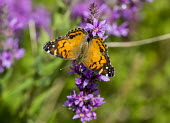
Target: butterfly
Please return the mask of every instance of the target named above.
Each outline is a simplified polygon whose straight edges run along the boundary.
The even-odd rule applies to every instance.
[[[110,77],[114,76],[114,67],[111,65],[109,56],[108,55],[108,48],[106,44],[103,39],[98,36],[94,36],[88,43],[87,38],[87,33],[84,29],[80,28],[79,28],[69,31],[65,36],[61,36],[52,41],[47,42],[43,47],[43,48],[46,52],[58,57],[68,60],[75,60],[79,63],[83,63],[86,67],[97,73],[105,76]]]

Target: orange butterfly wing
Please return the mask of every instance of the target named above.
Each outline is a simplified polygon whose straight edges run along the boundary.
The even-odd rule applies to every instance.
[[[111,66],[110,59],[108,55],[108,50],[107,46],[104,41],[103,39],[98,36],[96,36],[89,42],[89,46],[87,50],[88,51],[85,51],[84,57],[82,61],[83,64],[87,67],[93,71],[106,76],[110,77],[114,76],[114,68],[115,67]]]
[[[64,59],[73,60],[77,59],[77,58],[79,55],[81,51],[81,49],[83,45],[86,40],[86,37],[87,33],[84,29],[80,28],[78,28],[73,30],[72,30],[67,33],[66,36],[59,37],[53,41],[50,41],[46,43],[43,47],[44,50],[49,53],[53,55]]]

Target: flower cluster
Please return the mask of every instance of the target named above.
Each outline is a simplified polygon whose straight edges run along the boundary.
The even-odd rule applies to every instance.
[[[75,119],[80,118],[81,122],[84,123],[85,121],[89,121],[95,119],[96,119],[96,113],[94,112],[94,108],[98,107],[105,103],[104,98],[100,97],[97,81],[107,81],[111,80],[107,77],[99,74],[97,74],[87,68],[82,64],[77,64],[77,62],[75,61],[73,61],[73,66],[71,67],[72,71],[72,72],[69,73],[76,73],[81,77],[76,79],[75,83],[79,91],[78,93],[75,89],[73,89],[73,93],[70,94],[72,95],[67,96],[67,100],[68,99],[63,106],[66,106],[72,109],[73,112],[77,112],[76,113],[73,117],[73,119]],[[86,25],[84,25],[84,29],[88,32],[88,40],[92,39],[96,35],[102,38],[106,38],[106,36],[104,36],[104,34],[106,30],[107,24],[106,25],[106,20],[102,21],[98,21],[97,19],[98,15],[97,7],[96,4],[91,4],[90,6],[90,10],[91,14],[90,15],[86,20]]]
[[[32,21],[35,23],[36,29],[41,28],[45,29],[48,33],[49,31],[50,20],[48,12],[42,7],[35,7],[38,9],[34,9],[34,8],[32,5],[32,1],[30,0],[1,0],[0,3],[0,73],[4,72],[5,68],[10,68],[13,63],[14,63],[15,59],[19,59],[23,57],[25,52],[26,51],[22,48],[19,48],[20,36],[22,30],[26,29],[31,21]]]
[[[137,15],[139,10],[144,2],[152,2],[152,0],[117,0],[110,2],[112,1],[106,0],[107,1],[102,0],[98,0],[97,3],[100,9],[99,11],[100,15],[100,19],[105,19],[107,18],[108,27],[107,30],[107,34],[113,35],[118,37],[123,36],[127,36],[129,31],[129,26],[133,23],[137,21]],[[85,22],[84,18],[88,17],[90,14],[90,13],[87,8],[88,5],[89,7],[90,1],[87,0],[83,2],[79,2],[72,6],[72,10],[71,14],[73,18],[82,17],[82,22],[81,26]]]
[[[73,117],[73,119],[80,118],[81,122],[84,123],[85,121],[89,121],[95,119],[96,119],[96,113],[92,110],[94,110],[94,108],[98,107],[105,103],[104,98],[101,97],[99,93],[98,85],[96,82],[99,80],[103,81],[107,81],[111,80],[109,78],[95,73],[88,69],[82,64],[77,65],[75,60],[74,62],[73,60],[73,67],[71,67],[72,71],[71,73],[76,73],[81,76],[79,77],[81,78],[76,78],[76,79],[75,83],[78,88],[79,92],[80,93],[76,93],[76,90],[73,89],[73,93],[70,94],[72,95],[67,96],[67,100],[68,99],[63,106],[66,106],[72,109],[73,112],[77,112],[76,113]]]
[[[8,25],[11,29],[16,30],[23,29],[27,28],[30,20],[34,21],[37,27],[43,28],[46,29],[47,32],[50,24],[49,14],[45,9],[45,8],[41,6],[37,7],[34,8],[31,0],[1,0],[0,2],[0,6],[6,6],[8,13]]]
[[[23,57],[24,55],[25,50],[23,48],[19,48],[18,45],[18,41],[20,41],[16,38],[17,39],[11,38],[7,38],[5,42],[1,42],[1,45],[3,48],[2,52],[0,49],[0,72],[3,72],[4,70],[4,68],[10,68],[13,63],[14,63],[14,59],[19,59]]]

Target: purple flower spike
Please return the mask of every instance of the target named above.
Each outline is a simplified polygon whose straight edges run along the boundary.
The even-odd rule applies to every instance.
[[[81,26],[81,28],[84,28],[87,32],[88,33],[87,38],[87,42],[89,42],[95,37],[93,36],[98,36],[101,38],[106,39],[105,33],[113,35],[117,37],[123,36],[127,36],[129,31],[129,25],[133,22],[135,23],[137,21],[136,17],[137,13],[141,7],[141,3],[147,1],[149,2],[153,0],[117,0],[112,3],[113,4],[108,5],[109,2],[102,1],[98,0],[98,4],[92,3],[89,8],[89,1],[79,2],[72,7],[71,16],[73,18],[81,17],[82,21]],[[77,87],[77,93],[74,89],[72,94],[68,96],[67,95],[67,100],[63,106],[66,106],[76,113],[73,117],[73,119],[81,118],[79,120],[83,123],[91,120],[96,119],[96,114],[93,110],[107,102],[99,95],[99,90],[97,81],[111,81],[108,77],[98,74],[85,67],[83,64],[79,64],[75,61],[73,61],[73,65],[71,68],[71,74],[75,73],[79,75],[80,77],[76,79],[75,84]],[[99,21],[99,19],[103,20],[104,21]],[[91,11],[88,11],[88,7],[89,9]]]
[[[89,121],[95,119],[96,119],[96,113],[92,110],[94,110],[94,108],[98,107],[105,103],[104,98],[100,97],[99,93],[98,84],[96,84],[97,79],[98,80],[107,81],[111,80],[108,77],[97,74],[93,72],[87,68],[82,64],[76,64],[76,61],[73,61],[73,65],[71,68],[73,71],[69,73],[76,73],[81,76],[79,77],[81,78],[76,78],[76,79],[75,83],[78,88],[79,92],[80,93],[76,93],[75,89],[74,91],[73,89],[73,93],[72,93],[68,96],[67,97],[68,100],[65,102],[63,106],[65,106],[71,108],[73,112],[76,112],[76,115],[73,116],[73,120],[74,119],[80,118],[81,122],[84,123],[85,121]]]
[[[75,85],[76,85],[78,89],[77,93],[74,89],[73,92],[68,97],[67,95],[67,100],[64,104],[63,106],[65,106],[72,110],[72,111],[76,113],[73,117],[73,119],[81,118],[80,119],[80,121],[83,123],[97,118],[95,113],[94,110],[95,109],[105,103],[104,98],[101,97],[99,93],[99,89],[98,86],[97,81],[107,81],[111,80],[107,77],[96,73],[86,67],[82,64],[78,64],[78,62],[74,61],[73,61],[71,69],[73,71],[69,72],[72,74],[75,73],[79,75],[80,77],[75,79]],[[107,25],[106,20],[100,21],[97,20],[98,14],[97,4],[91,4],[89,9],[91,14],[89,16],[86,20],[87,20],[85,25],[86,25],[84,29],[88,32],[88,39],[92,39],[94,36],[98,36],[102,38],[106,38],[106,36],[104,36],[105,32],[107,29]],[[102,6],[105,7],[106,9],[106,6]]]

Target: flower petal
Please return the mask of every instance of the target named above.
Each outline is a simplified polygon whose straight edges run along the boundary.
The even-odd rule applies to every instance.
[[[72,119],[76,119],[81,117],[79,116],[81,115],[77,114],[75,115],[74,115]]]

